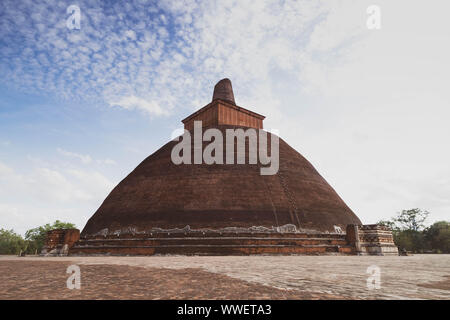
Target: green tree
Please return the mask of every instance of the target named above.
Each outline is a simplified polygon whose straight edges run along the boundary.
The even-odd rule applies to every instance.
[[[77,227],[72,223],[62,222],[57,220],[52,224],[46,224],[42,226],[28,230],[25,234],[25,239],[29,242],[28,247],[27,253],[33,253],[37,250],[38,253],[41,252],[43,245],[44,245],[47,233],[49,231],[57,229],[71,229]]]
[[[385,226],[387,227],[393,231],[399,228],[396,225],[395,221],[389,220],[380,220],[380,221],[376,223],[379,225]]]
[[[21,236],[17,234],[12,230],[10,230],[0,229],[0,254],[16,254],[16,255],[20,253],[20,251],[25,251],[27,246],[26,242],[25,241]]]
[[[428,216],[430,212],[417,208],[413,208],[415,209],[402,210],[396,218],[394,218],[395,224],[397,228],[394,232],[394,242],[400,247],[413,252],[420,253],[430,248],[429,247],[424,235],[423,231],[425,227],[424,222]]]
[[[450,253],[450,222],[446,221],[440,221],[435,223],[428,228],[424,230],[424,235],[425,239],[429,245],[429,246],[433,251],[445,253]]]
[[[428,216],[430,212],[422,210],[418,208],[407,210],[402,210],[397,217],[393,219],[393,221],[397,227],[401,230],[405,230],[420,231],[425,227],[424,222]]]
[[[437,222],[426,229],[424,223],[430,212],[416,208],[415,209],[405,210],[397,214],[399,215],[389,220],[381,220],[377,223],[388,227],[392,230],[395,244],[400,248],[413,252],[422,252],[430,250],[437,252],[450,253],[450,222],[446,221]]]
[[[394,242],[399,248],[404,249],[411,252],[420,253],[427,249],[427,244],[424,238],[423,232],[411,230],[402,230],[398,231],[394,231],[393,234],[394,238]]]

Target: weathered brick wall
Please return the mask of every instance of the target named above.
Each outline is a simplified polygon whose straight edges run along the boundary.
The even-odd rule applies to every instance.
[[[302,233],[258,232],[233,232],[208,230],[208,231],[176,232],[166,232],[111,235],[101,235],[82,237],[70,250],[70,255],[88,255],[97,254],[120,255],[163,255],[168,254],[191,255],[247,255],[268,254],[279,255],[302,254],[352,254],[352,248],[348,246],[344,235],[338,234],[317,233],[313,234]]]
[[[346,235],[347,242],[354,248],[356,254],[361,255],[398,255],[398,249],[393,240],[392,230],[384,226],[375,224],[369,225],[348,225]]]
[[[69,250],[75,243],[75,242],[79,240],[80,236],[80,230],[76,229],[55,229],[57,230],[52,230],[48,232],[44,246],[42,250],[41,255],[67,255]]]

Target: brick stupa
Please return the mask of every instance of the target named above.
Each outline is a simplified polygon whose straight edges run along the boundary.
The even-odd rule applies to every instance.
[[[248,254],[266,253],[273,254],[341,252],[350,253],[354,251],[341,232],[345,232],[348,225],[361,225],[361,221],[343,201],[335,191],[306,159],[283,140],[279,138],[279,171],[274,175],[260,175],[260,164],[188,164],[175,165],[171,160],[171,150],[178,141],[170,141],[148,157],[114,188],[88,222],[81,234],[81,238],[71,250],[71,254]],[[182,121],[186,130],[193,131],[193,121],[201,120],[204,128],[217,128],[225,134],[226,128],[255,128],[262,131],[264,116],[236,105],[230,79],[223,79],[215,86],[212,101]]]

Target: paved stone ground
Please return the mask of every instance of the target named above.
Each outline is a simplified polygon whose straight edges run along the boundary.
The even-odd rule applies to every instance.
[[[1,261],[0,266],[0,299],[318,299],[322,298],[335,299],[339,297],[328,295],[304,293],[293,290],[282,290],[231,278],[225,275],[218,275],[198,269],[189,268],[176,270],[172,269],[134,267],[123,265],[81,265],[81,290],[67,290],[66,281],[69,276],[66,272],[67,268],[72,262],[40,261]]]
[[[311,256],[245,256],[207,257],[189,256],[117,257],[23,257],[0,256],[0,299],[259,299],[450,299],[450,255],[416,255],[405,257]],[[75,263],[81,267],[82,286],[81,290],[67,290],[66,285],[66,267]],[[367,285],[367,269],[370,265],[379,267],[381,278],[380,289],[368,290]]]

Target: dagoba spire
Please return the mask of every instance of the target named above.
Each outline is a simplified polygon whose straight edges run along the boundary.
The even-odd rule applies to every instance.
[[[215,85],[214,90],[212,101],[216,100],[217,99],[223,100],[230,103],[234,105],[236,105],[234,98],[234,96],[231,81],[227,78],[225,78],[221,80]]]

